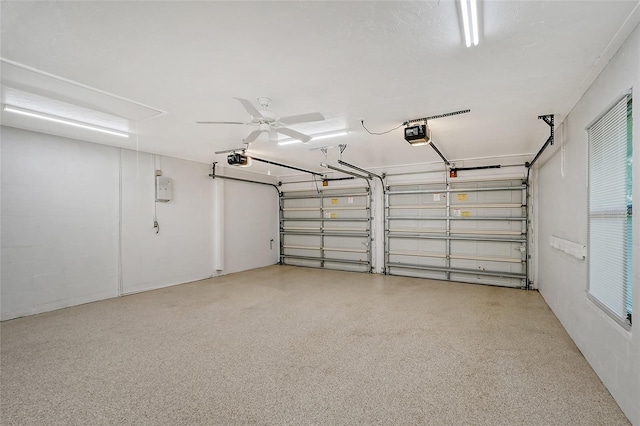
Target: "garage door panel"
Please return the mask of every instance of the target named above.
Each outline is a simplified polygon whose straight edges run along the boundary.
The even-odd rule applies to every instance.
[[[304,235],[288,234],[287,237],[287,241],[285,246],[306,246],[321,247],[321,237],[313,235]]]
[[[417,254],[422,253],[443,253],[446,249],[446,241],[442,240],[416,239],[406,238],[395,238],[390,240],[388,248],[390,252],[413,252]]]
[[[281,232],[281,251],[280,260],[282,264],[287,264],[353,271],[369,271],[371,267],[371,198],[368,188],[346,188],[328,191],[299,191],[285,192],[280,196],[281,218],[280,222]]]
[[[343,252],[334,250],[329,248],[329,249],[324,250],[325,258],[328,259],[337,259],[347,261],[367,262],[367,253],[351,252]],[[329,260],[326,261],[329,262]]]
[[[362,209],[358,210],[349,210],[345,208],[329,207],[323,208],[323,219],[345,219],[366,218]]]
[[[319,219],[319,210],[316,206],[312,208],[288,208],[282,212],[283,218],[288,219],[293,219],[297,218],[306,219]]]
[[[445,256],[438,254],[434,253],[433,256],[426,255],[420,256],[415,256],[400,254],[390,254],[390,263],[407,265],[428,266],[432,266],[441,268],[446,267],[446,260]]]
[[[334,262],[327,260],[323,262],[321,267],[325,269],[332,269],[351,272],[369,272],[369,268],[367,262],[358,263],[354,263]]]
[[[346,237],[336,235],[324,236],[324,248],[331,248],[335,249],[338,248],[346,250],[359,250],[366,253],[368,248],[367,246],[368,242],[364,241],[362,237]]]
[[[450,273],[450,280],[454,281],[474,283],[475,284],[479,284],[499,286],[508,287],[520,288],[521,284],[520,283],[521,279],[517,278],[503,277],[498,276],[478,275],[468,274],[454,273]]]
[[[521,222],[513,221],[512,222],[506,221],[481,221],[466,220],[462,221],[452,221],[450,228],[451,233],[471,233],[468,231],[479,231],[473,233],[481,233],[489,235],[507,233],[516,235],[520,235],[522,230],[522,226]]]
[[[295,266],[310,267],[317,268],[321,268],[322,266],[320,261],[315,261],[304,259],[292,258],[288,258],[287,260],[287,264],[290,265]]]
[[[331,231],[341,231],[348,232],[346,231],[361,232],[368,232],[369,226],[368,221],[356,221],[334,220],[327,220],[323,222],[323,229]]]
[[[390,186],[385,201],[388,217],[386,224],[386,233],[388,273],[397,274],[401,266],[404,274],[422,276],[424,271],[432,268],[447,279],[486,283],[516,287],[527,285],[526,238],[527,211],[525,206],[526,188],[522,179],[506,179],[501,181],[450,182],[448,189],[441,189],[436,196],[433,189],[422,191],[416,188],[427,187],[413,184]],[[434,221],[433,217],[443,217]]]
[[[297,257],[317,257],[319,250],[314,248],[291,247],[286,247],[283,249],[285,254]]]
[[[411,269],[399,267],[390,267],[392,275],[419,278],[439,280],[447,280],[446,273],[430,270]]]
[[[520,244],[516,243],[510,243],[486,241],[451,241],[451,253],[464,254],[471,254],[501,257],[520,257]]]
[[[400,220],[393,220],[392,224],[389,228],[390,232],[405,233],[438,233],[442,234],[446,232],[445,220],[414,220],[402,219]]]
[[[359,196],[333,196],[329,195],[328,197],[322,198],[322,203],[323,207],[328,208],[335,207],[333,208],[348,207],[358,207],[361,209],[366,208],[367,204],[367,199]]]
[[[498,261],[484,260],[473,260],[453,258],[451,260],[451,267],[457,269],[467,269],[481,271],[495,271],[511,273],[520,273],[521,269],[520,262],[516,263]]]

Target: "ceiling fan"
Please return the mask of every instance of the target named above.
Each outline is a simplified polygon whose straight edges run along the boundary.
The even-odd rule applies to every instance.
[[[256,100],[263,109],[259,111],[250,101],[240,98],[233,98],[240,102],[251,117],[251,121],[240,122],[230,121],[197,121],[198,124],[237,124],[253,126],[257,126],[259,128],[253,131],[244,139],[244,143],[248,144],[254,141],[264,132],[268,132],[270,141],[276,141],[278,132],[291,138],[300,140],[305,143],[311,140],[311,136],[302,133],[288,128],[287,125],[324,120],[324,116],[318,112],[289,116],[280,118],[274,113],[268,109],[272,101],[269,97],[260,97]]]

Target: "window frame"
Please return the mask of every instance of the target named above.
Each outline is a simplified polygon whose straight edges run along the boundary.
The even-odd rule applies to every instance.
[[[591,292],[591,278],[592,272],[591,268],[592,238],[591,232],[592,224],[591,198],[592,194],[591,182],[592,174],[592,144],[591,129],[597,124],[622,101],[626,101],[626,137],[627,153],[631,148],[631,164],[633,160],[633,98],[632,91],[630,90],[624,93],[613,102],[585,128],[587,135],[587,159],[586,163],[587,175],[587,238],[588,242],[587,271],[587,282],[586,291],[588,299],[592,302],[616,322],[629,331],[631,330],[633,305],[632,295],[633,287],[633,271],[634,267],[633,256],[633,220],[632,207],[633,201],[631,197],[631,204],[627,203],[627,216],[628,224],[624,227],[625,236],[624,242],[626,246],[624,250],[627,263],[623,263],[627,269],[624,274],[626,279],[622,284],[621,292],[624,296],[622,301],[626,313],[626,317],[621,316]],[[625,184],[633,188],[633,167],[628,173]]]

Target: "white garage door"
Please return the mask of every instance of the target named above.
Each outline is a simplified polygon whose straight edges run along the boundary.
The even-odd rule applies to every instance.
[[[520,179],[513,180],[437,183],[417,183],[389,186],[385,199],[386,218],[385,229],[386,246],[385,255],[385,269],[389,274],[527,288],[528,284],[527,275],[527,185]]]
[[[280,260],[282,264],[354,271],[369,272],[371,267],[371,195],[368,188],[345,189],[321,191],[300,191],[284,192],[280,198],[280,225],[281,243]]]

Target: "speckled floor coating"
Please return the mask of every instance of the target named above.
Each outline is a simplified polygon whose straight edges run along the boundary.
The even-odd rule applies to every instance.
[[[625,425],[628,421],[538,293],[504,288],[282,266],[275,266],[9,321],[1,324],[1,424],[6,425],[154,425],[319,424],[398,425],[417,424],[452,425]]]

